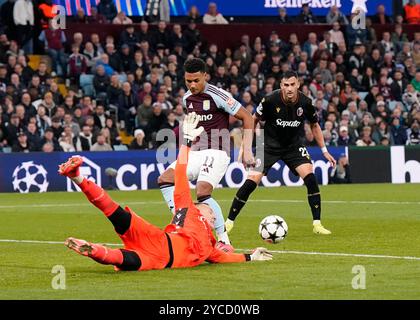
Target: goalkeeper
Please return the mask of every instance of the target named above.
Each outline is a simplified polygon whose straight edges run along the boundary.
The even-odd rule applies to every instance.
[[[137,215],[127,207],[123,209],[109,197],[103,189],[80,175],[79,168],[83,161],[82,157],[74,156],[59,167],[59,173],[68,177],[78,185],[91,203],[101,210],[111,222],[124,245],[123,249],[113,249],[97,244],[69,237],[64,244],[71,249],[102,264],[114,265],[116,270],[143,270],[188,267],[196,266],[206,261],[212,263],[225,263],[242,262],[256,260],[272,260],[272,255],[264,248],[257,248],[250,254],[227,253],[215,248],[216,242],[212,231],[215,219],[211,208],[204,203],[194,204],[191,198],[186,170],[191,142],[202,132],[203,127],[196,128],[200,118],[194,113],[190,113],[185,118],[183,127],[184,143],[181,147],[175,170],[175,190],[174,197],[176,210],[171,223],[163,230],[151,224]]]

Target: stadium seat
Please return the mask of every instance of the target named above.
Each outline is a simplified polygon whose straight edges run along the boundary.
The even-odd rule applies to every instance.
[[[68,92],[67,89],[66,85],[64,84],[58,84],[58,87],[59,91],[63,96],[64,97],[66,96]]]
[[[120,145],[114,145],[113,147],[115,152],[116,151],[128,151],[128,147],[126,145],[122,144]]]
[[[124,144],[129,145],[134,138],[133,136],[127,134],[125,130],[121,130],[120,129],[119,134],[121,138],[121,142]]]
[[[88,74],[81,74],[80,77],[79,82],[80,80],[80,86],[82,89],[85,95],[92,96],[94,96],[95,92],[94,90],[93,81],[94,75]]]
[[[361,100],[364,100],[368,94],[368,92],[360,92],[358,93]]]
[[[11,153],[12,152],[12,148],[10,147],[3,147],[2,150],[3,153]]]

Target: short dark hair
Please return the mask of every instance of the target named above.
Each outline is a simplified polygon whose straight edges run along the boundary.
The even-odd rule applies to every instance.
[[[289,71],[284,72],[281,77],[281,80],[286,79],[286,80],[291,78],[294,77],[298,79],[298,76],[296,72],[294,71],[289,70]]]
[[[190,73],[202,72],[202,73],[206,72],[206,66],[205,62],[201,59],[197,58],[190,58],[192,59],[188,59],[184,64],[184,71]]]

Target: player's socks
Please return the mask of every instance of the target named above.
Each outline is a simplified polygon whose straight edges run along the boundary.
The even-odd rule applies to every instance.
[[[104,190],[93,182],[84,178],[80,173],[80,169],[79,169],[83,162],[83,158],[79,156],[73,156],[66,162],[59,166],[59,173],[69,178],[79,186],[86,196],[90,202],[102,211],[107,217],[114,213],[119,206],[118,204],[114,202]]]
[[[197,199],[200,203],[205,203],[209,205],[212,209],[214,213],[215,217],[215,224],[214,222],[215,230],[217,235],[218,241],[221,241],[227,245],[230,245],[230,241],[225,228],[224,223],[224,219],[221,207],[219,205],[211,196],[204,196],[206,197],[201,197]]]
[[[123,262],[123,254],[120,249],[111,249],[99,244],[90,243],[84,240],[73,238],[68,238],[65,242],[66,246],[81,255],[89,257],[99,263],[109,265],[121,265]]]
[[[246,203],[249,197],[253,191],[257,188],[257,184],[252,180],[251,179],[247,179],[244,184],[240,187],[236,194],[235,198],[234,198],[229,212],[228,219],[233,222],[236,218]],[[233,224],[232,222],[232,227],[228,232],[233,228]]]
[[[119,205],[113,201],[103,188],[100,187],[93,182],[87,179],[83,179],[82,183],[79,184],[79,186],[89,201],[99,209],[108,217],[114,213],[118,209]]]
[[[309,174],[303,179],[305,184],[307,188],[308,200],[309,205],[311,209],[313,220],[320,220],[321,218],[321,200],[320,193],[317,181],[315,176],[312,172],[311,174]]]
[[[174,199],[174,188],[175,190],[174,184],[168,183],[163,184],[159,185],[161,192],[171,212],[174,213],[175,208]]]
[[[308,202],[311,208],[313,219],[313,232],[316,234],[320,234],[327,235],[332,232],[323,227],[320,220],[321,216],[321,198],[318,185],[316,179],[315,174],[311,173],[304,178],[304,182],[307,188],[308,194]]]

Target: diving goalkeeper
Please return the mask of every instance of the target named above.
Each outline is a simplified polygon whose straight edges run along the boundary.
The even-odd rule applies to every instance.
[[[227,253],[216,248],[216,240],[212,231],[215,219],[211,208],[204,203],[194,204],[190,195],[189,184],[186,172],[189,151],[192,142],[203,131],[202,127],[196,128],[200,118],[194,113],[190,113],[186,117],[183,125],[184,143],[181,147],[175,170],[175,190],[174,194],[175,212],[171,223],[163,230],[151,224],[137,215],[128,207],[124,209],[114,202],[104,190],[91,181],[81,176],[79,168],[83,161],[82,157],[76,156],[71,157],[67,162],[59,166],[59,173],[68,177],[78,185],[92,204],[102,211],[111,222],[124,245],[122,249],[112,249],[105,246],[70,237],[65,241],[65,245],[79,254],[90,258],[101,264],[114,265],[116,270],[139,271],[154,269],[194,267],[206,261],[212,263],[225,263],[242,262],[256,260],[272,260],[272,255],[264,248],[257,248],[251,254]]]

